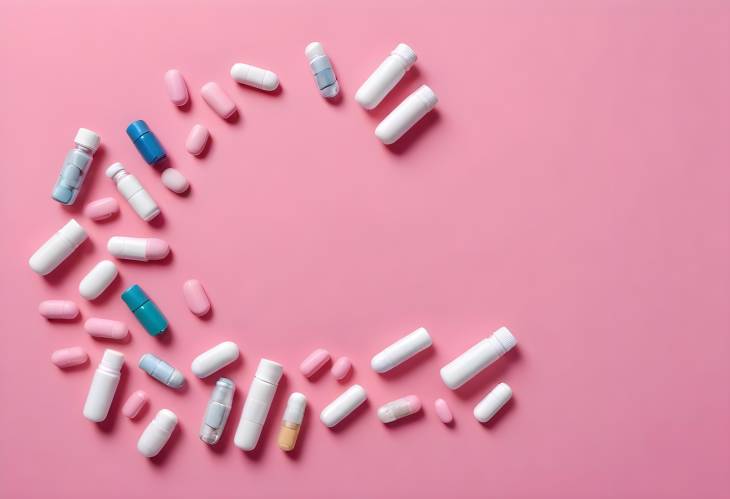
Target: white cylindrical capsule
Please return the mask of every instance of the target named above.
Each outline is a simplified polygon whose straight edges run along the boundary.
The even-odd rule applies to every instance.
[[[307,401],[306,396],[299,392],[295,392],[290,395],[283,417],[278,439],[278,444],[281,449],[285,451],[290,451],[294,449],[304,416]]]
[[[160,260],[165,258],[169,253],[170,249],[168,243],[162,239],[154,238],[141,238],[121,236],[114,236],[109,239],[107,246],[108,251],[114,256],[121,259],[140,261]]]
[[[40,275],[46,275],[56,268],[63,261],[87,238],[87,234],[84,228],[77,222],[73,218],[57,232],[38,249],[30,258],[28,263],[32,270]]]
[[[488,422],[512,397],[512,390],[505,382],[500,383],[485,396],[475,407],[473,412],[474,416],[479,422],[484,423]]]
[[[376,107],[403,77],[406,71],[410,69],[417,59],[416,53],[406,44],[400,43],[372,74],[368,78],[358,90],[355,96],[355,100],[366,109],[372,109]]]
[[[153,354],[148,353],[141,356],[138,366],[149,375],[160,382],[169,387],[177,389],[181,388],[185,382],[184,375],[178,370],[168,363]]]
[[[373,357],[371,361],[371,368],[380,374],[386,372],[409,359],[432,345],[431,337],[425,328],[421,327],[395,342]]]
[[[305,49],[305,55],[308,59],[309,65],[320,93],[324,98],[334,98],[339,92],[339,86],[329,58],[325,53],[322,44],[318,42],[311,42]]]
[[[234,442],[237,447],[245,451],[252,451],[257,444],[279,381],[283,373],[283,367],[278,363],[265,359],[261,359],[249,389],[236,432]]]
[[[254,66],[242,63],[236,63],[231,67],[230,74],[233,79],[237,82],[263,90],[268,91],[273,91],[278,87],[279,83],[278,77],[274,72]]]
[[[117,266],[109,260],[102,260],[90,270],[81,281],[78,288],[81,296],[88,300],[93,300],[100,296],[103,292],[114,280],[118,274]]]
[[[175,413],[167,409],[162,409],[157,414],[144,431],[138,440],[137,447],[138,451],[145,457],[151,458],[157,455],[169,440],[173,431],[177,425],[178,419]]]
[[[422,405],[420,399],[414,395],[410,395],[387,403],[378,409],[378,418],[384,423],[390,423],[420,411]]]
[[[365,389],[360,385],[353,385],[322,410],[320,414],[320,419],[324,425],[330,428],[334,427],[367,400],[367,395]]]
[[[377,127],[374,134],[386,145],[392,144],[400,138],[414,125],[430,111],[434,108],[438,101],[436,94],[427,85],[423,85],[402,101]]]
[[[84,416],[88,419],[95,422],[100,422],[105,420],[114,397],[120,378],[120,373],[124,360],[124,354],[107,348],[104,353],[101,361],[93,377],[85,403],[83,410]]]
[[[234,382],[227,378],[220,378],[217,382],[212,392],[200,430],[200,439],[204,442],[210,445],[214,445],[219,441],[224,429],[231,410],[235,387]]]
[[[156,217],[161,211],[158,206],[149,194],[143,187],[136,177],[127,173],[122,164],[118,162],[109,166],[106,171],[106,175],[115,182],[118,190],[138,215],[145,221],[149,221]]]
[[[457,389],[481,371],[514,347],[517,343],[516,339],[506,327],[501,327],[490,336],[478,343],[445,366],[440,371],[441,378],[450,389]]]
[[[239,356],[239,347],[233,342],[227,341],[221,343],[197,356],[193,361],[191,365],[192,372],[199,378],[204,378],[212,374],[235,361]]]

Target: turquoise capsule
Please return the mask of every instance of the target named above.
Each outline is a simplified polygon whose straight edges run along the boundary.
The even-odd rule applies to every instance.
[[[147,295],[140,286],[135,284],[123,292],[121,297],[138,320],[151,336],[156,336],[162,334],[168,329],[168,321],[157,306]]]

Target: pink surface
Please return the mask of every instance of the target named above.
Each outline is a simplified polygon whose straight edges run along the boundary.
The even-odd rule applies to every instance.
[[[730,14],[727,2],[629,1],[483,2],[399,2],[372,0],[367,9],[329,1],[289,2],[40,2],[5,1],[0,18],[0,94],[3,155],[0,377],[0,497],[22,497],[389,497],[726,498],[730,487],[729,427],[730,165]],[[198,381],[188,370],[194,356],[226,339],[238,342],[243,358],[222,371],[238,383],[233,412],[220,446],[210,450],[196,436],[215,377]],[[320,374],[308,381],[297,371],[300,361],[317,346],[354,360],[352,380],[369,390],[370,403],[332,432],[318,422],[318,412],[344,388],[333,377]],[[258,448],[246,455],[231,444],[247,386],[262,355],[285,364],[286,373]],[[107,256],[106,241],[112,235],[160,237],[171,243],[172,255],[162,262],[119,261],[120,276],[102,297],[90,304],[75,289],[86,270]],[[160,203],[164,216],[147,225],[122,201],[120,215],[98,225],[82,215],[85,202],[118,194],[102,170],[115,160],[124,163]],[[520,341],[518,348],[454,394],[441,383],[437,369],[500,325],[508,325]],[[49,199],[58,170],[79,126],[100,132],[103,144],[77,204],[67,210]],[[364,112],[351,98],[359,85],[400,40],[416,48],[416,67],[374,113]],[[123,351],[128,361],[109,421],[98,426],[83,419],[81,410],[92,373],[106,345]],[[422,83],[439,94],[438,111],[390,150],[372,135],[378,121]],[[123,130],[134,119],[145,119],[193,187],[185,198],[169,192],[136,152]],[[26,258],[72,215],[89,230],[91,241],[46,279],[31,273]],[[382,377],[369,369],[370,356],[418,326],[428,327],[436,347]],[[158,340],[146,335],[118,297],[132,283],[140,283],[171,320],[171,333]],[[332,59],[345,97],[335,106],[319,97],[302,51],[311,40],[320,40]],[[181,425],[163,454],[151,462],[136,453],[136,439],[162,407],[178,413]],[[282,453],[274,441],[289,392],[305,392],[310,402],[295,453]],[[190,386],[180,392],[162,386],[134,366],[144,352],[154,352],[186,372]],[[283,87],[272,95],[234,83],[227,73],[235,61],[276,70]],[[472,418],[473,406],[500,380],[512,385],[516,398],[487,426]],[[91,315],[126,321],[133,339],[122,345],[89,338],[81,325]],[[387,427],[374,415],[379,405],[412,392],[423,400],[424,412]],[[199,88],[215,80],[236,103],[240,118],[224,122],[201,100]],[[182,282],[194,276],[202,281],[214,307],[202,320],[189,313],[181,293]],[[47,322],[36,310],[41,299],[75,299],[82,315],[73,322]],[[191,103],[179,110],[167,97],[162,75],[170,68],[180,68],[191,91]],[[89,350],[91,363],[61,371],[48,360],[52,351],[75,344]],[[212,140],[202,158],[192,158],[184,149],[186,135],[195,122],[210,128]],[[150,394],[150,406],[133,422],[119,413],[124,400],[140,388]],[[446,398],[456,418],[453,428],[439,423],[432,402]]]

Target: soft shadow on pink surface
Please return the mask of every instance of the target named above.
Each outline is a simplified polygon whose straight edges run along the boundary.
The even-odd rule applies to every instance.
[[[517,407],[517,399],[513,396],[488,422],[484,423],[480,423],[475,420],[475,422],[482,426],[485,429],[490,431],[495,430],[503,419],[507,419],[513,411],[515,411]]]
[[[51,273],[44,276],[36,276],[46,281],[44,282],[52,287],[59,287],[64,286],[69,278],[69,274],[78,268],[83,266],[82,261],[87,256],[94,252],[94,244],[91,239],[87,239],[55,269]],[[42,243],[37,246],[40,247]]]
[[[366,399],[363,403],[334,427],[328,430],[334,433],[341,433],[350,430],[354,426],[358,425],[358,423],[366,418],[365,413],[370,412],[371,404],[370,400]],[[375,416],[374,414],[370,414],[370,416]]]
[[[417,369],[421,366],[429,363],[436,356],[436,349],[434,345],[421,352],[392,369],[384,373],[380,373],[379,376],[386,380],[392,380],[399,379],[410,374],[413,371]]]
[[[476,397],[482,398],[495,386],[500,382],[508,379],[508,373],[515,370],[522,361],[522,354],[519,346],[510,351],[491,365],[486,368],[459,388],[453,391],[459,399],[471,401]]]
[[[156,467],[160,467],[167,466],[168,462],[173,460],[172,456],[176,455],[175,449],[177,448],[187,432],[184,428],[180,421],[173,431],[168,441],[162,449],[159,454],[151,458],[147,458],[152,465]],[[180,457],[179,450],[176,456]]]
[[[422,140],[432,140],[424,136],[432,135],[430,134],[437,129],[442,119],[440,111],[436,108],[427,114],[420,120],[395,143],[385,146],[389,151],[396,155],[404,155],[416,144]]]

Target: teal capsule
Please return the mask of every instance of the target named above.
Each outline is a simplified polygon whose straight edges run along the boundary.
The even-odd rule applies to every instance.
[[[135,284],[123,292],[121,297],[138,320],[151,336],[156,336],[162,334],[168,329],[168,321],[157,306],[146,294],[141,287]]]

